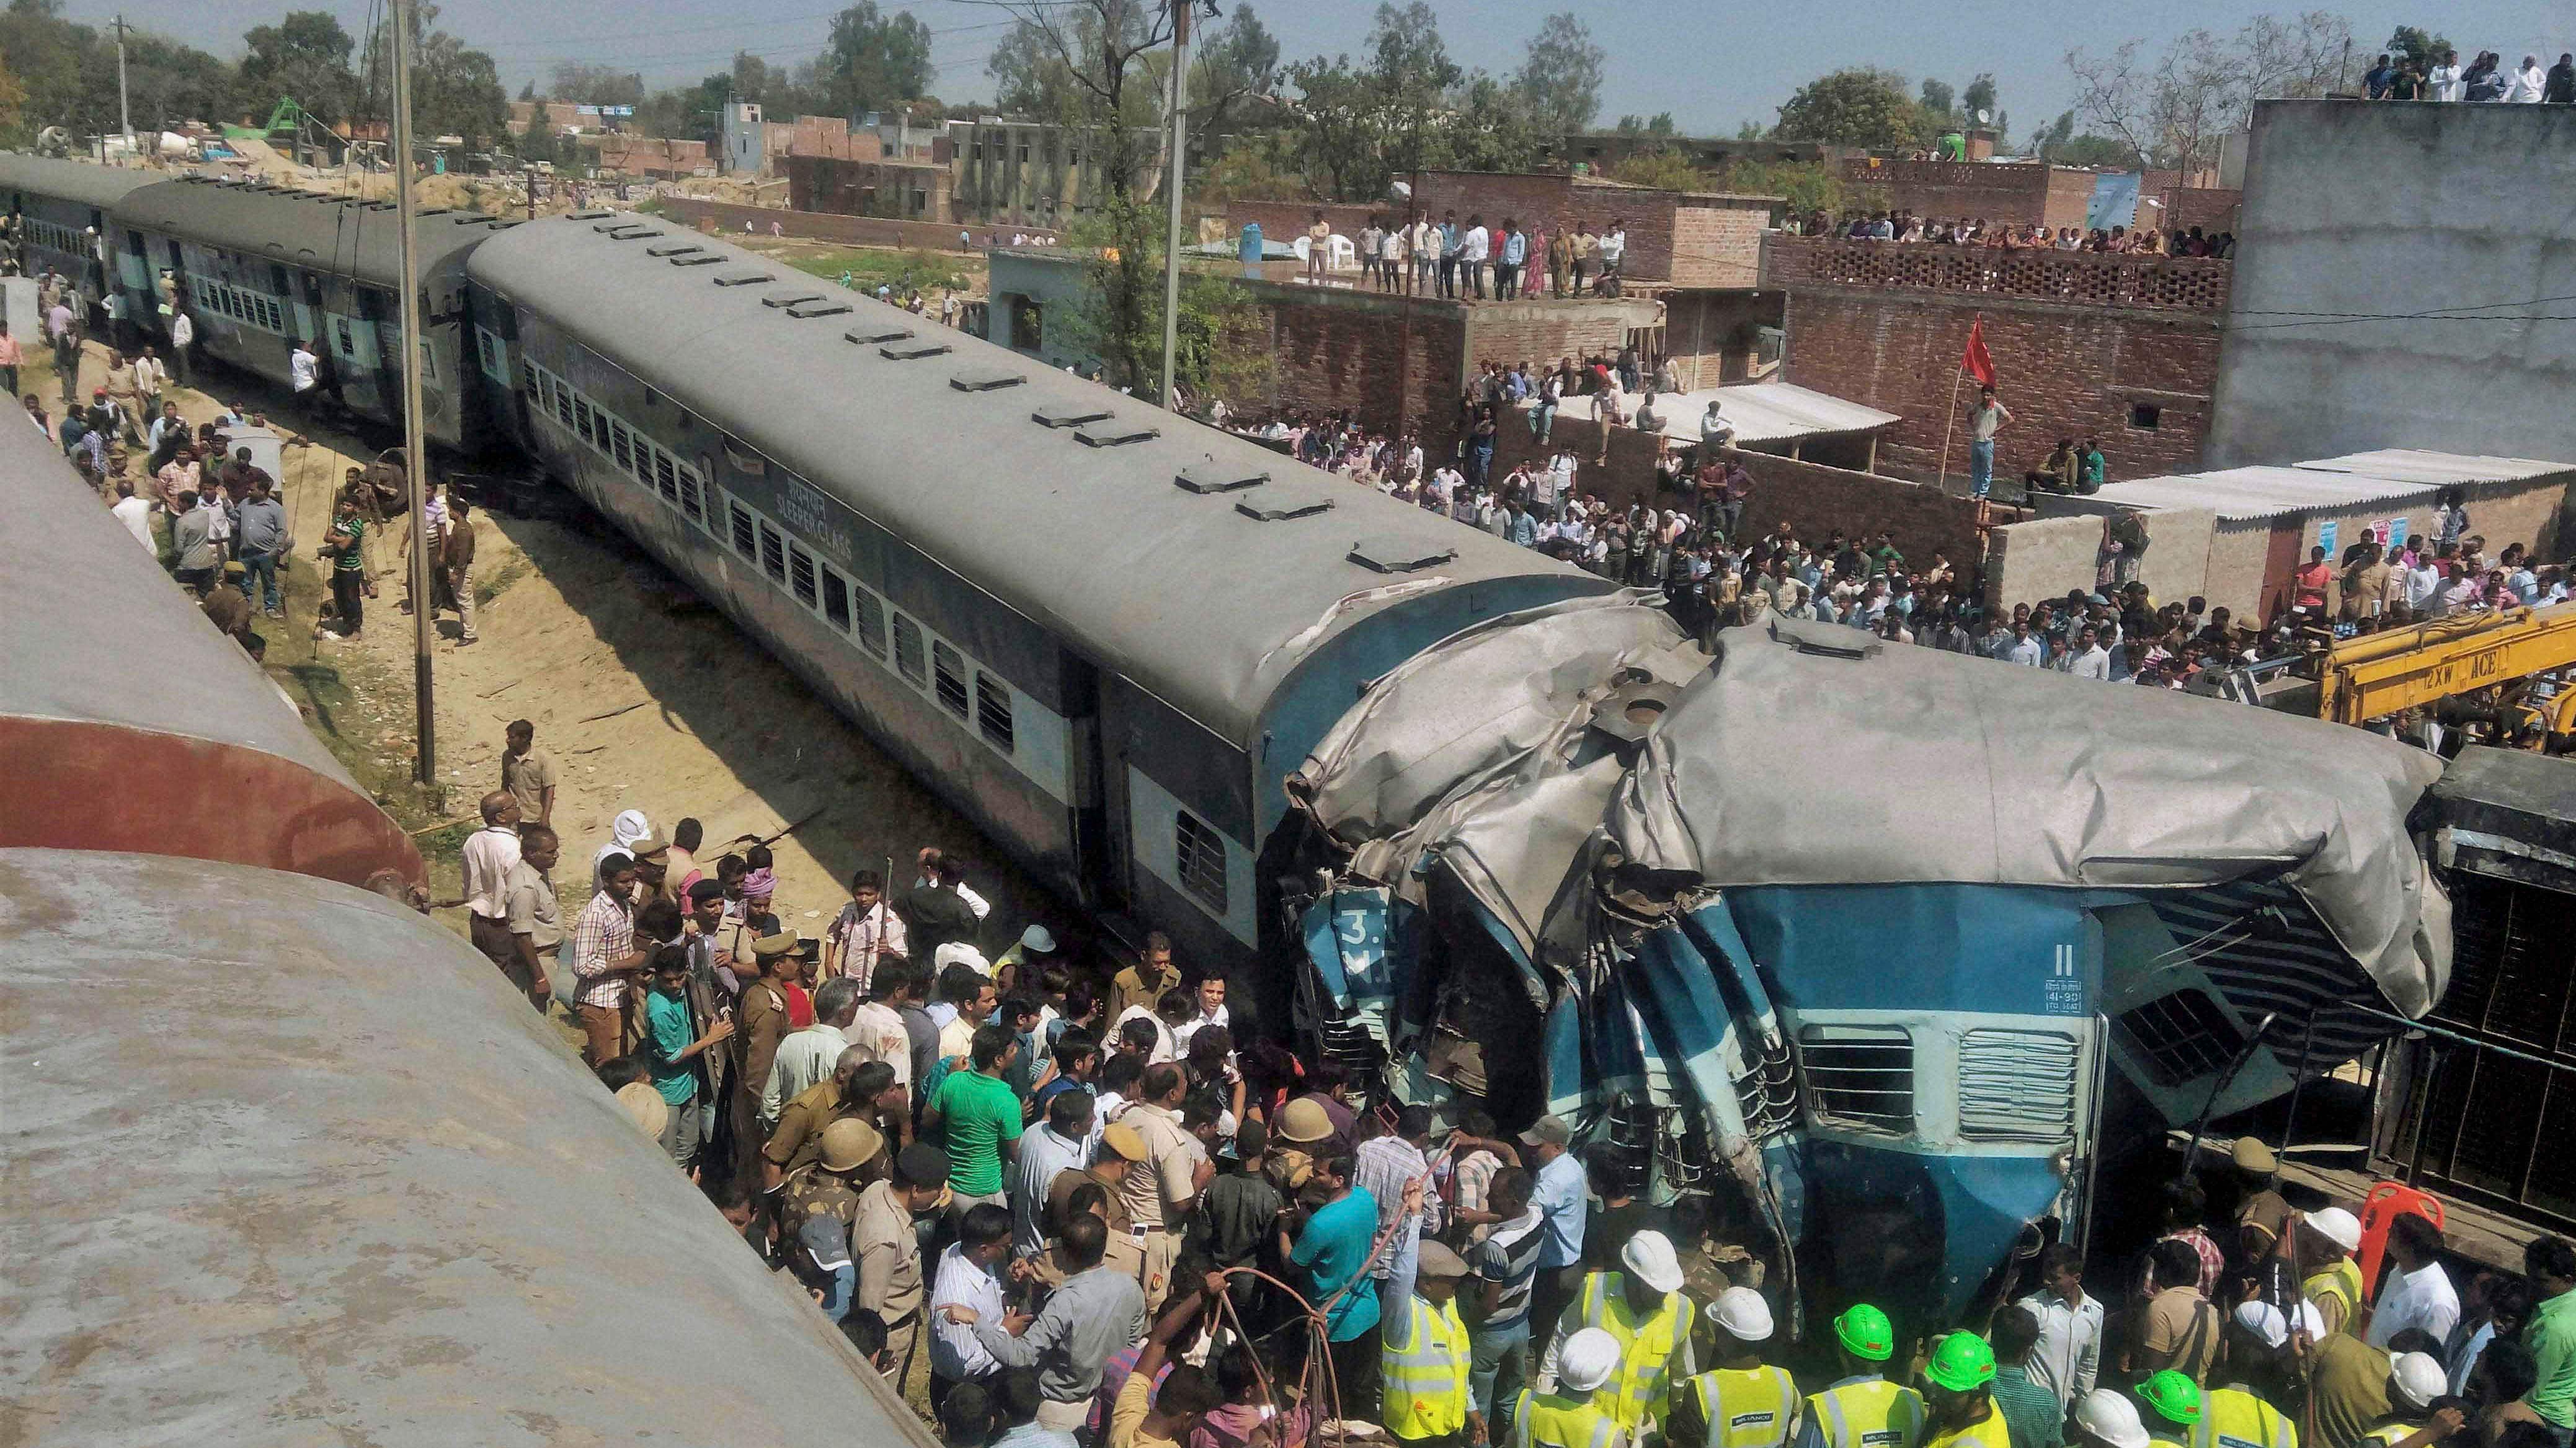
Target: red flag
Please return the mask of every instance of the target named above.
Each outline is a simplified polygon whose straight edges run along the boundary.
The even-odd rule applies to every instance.
[[[1983,386],[1995,386],[1996,375],[1992,359],[1982,336],[1982,318],[1974,320],[1965,348],[1961,365],[1966,372]]]

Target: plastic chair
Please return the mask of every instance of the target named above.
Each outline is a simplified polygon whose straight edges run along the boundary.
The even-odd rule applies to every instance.
[[[1292,239],[1290,247],[1296,259],[1301,265],[1308,260],[1311,250],[1311,238],[1301,234]]]
[[[1350,270],[1357,268],[1357,252],[1354,243],[1348,238],[1339,234],[1332,234],[1326,242],[1326,265],[1328,270]]]
[[[2363,1237],[2356,1259],[2366,1290],[2376,1287],[2390,1226],[2399,1215],[2411,1213],[2425,1217],[2439,1229],[2445,1225],[2444,1206],[2438,1198],[2400,1183],[2384,1181],[2374,1184],[2364,1198],[2359,1214]]]

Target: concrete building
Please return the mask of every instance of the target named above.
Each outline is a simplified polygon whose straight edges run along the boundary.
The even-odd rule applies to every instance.
[[[1101,189],[1098,149],[1084,133],[1052,124],[1012,120],[983,119],[947,122],[955,219],[969,222],[1063,226]],[[1150,142],[1145,169],[1150,170]]]
[[[2346,100],[2267,101],[2258,105],[2248,162],[2231,330],[2219,374],[2209,460],[2227,466],[2400,445],[2541,457],[2576,457],[2576,322],[2576,272],[2568,198],[2576,195],[2576,107],[2537,105],[2376,105]]]
[[[1879,450],[1879,469],[1929,480],[1946,468],[1956,479],[1966,468],[1965,412],[1976,396],[1971,384],[1952,392],[1969,331],[1980,320],[2014,424],[1999,437],[1995,470],[2015,476],[2040,464],[2059,437],[2097,440],[2113,477],[2177,472],[2200,466],[2229,295],[2230,262],[2075,252],[2013,251],[1809,238],[1773,233],[1765,239],[1764,283],[1787,291],[1785,380],[1901,416]]]
[[[785,128],[768,123],[759,104],[729,99],[722,108],[720,115],[720,169],[724,174],[744,176],[761,175],[768,171],[773,153],[773,133]]]
[[[791,153],[782,166],[789,185],[789,208],[795,211],[945,222],[952,219],[952,170],[943,163],[886,159],[849,159]]]

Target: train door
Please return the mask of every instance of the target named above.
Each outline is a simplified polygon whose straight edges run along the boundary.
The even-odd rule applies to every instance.
[[[1125,844],[1125,753],[1102,717],[1098,671],[1086,661],[1068,654],[1063,659],[1066,713],[1071,726],[1069,773],[1073,791],[1073,840],[1076,853],[1075,872],[1086,906],[1100,915],[1122,914],[1130,908],[1129,857]]]

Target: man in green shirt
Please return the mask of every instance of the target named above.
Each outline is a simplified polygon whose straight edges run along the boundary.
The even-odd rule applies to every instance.
[[[1990,1386],[1993,1403],[2004,1415],[2013,1448],[2063,1448],[2065,1411],[2055,1393],[2034,1383],[2027,1372],[2028,1360],[2040,1337],[2040,1323],[2028,1308],[2013,1306],[2002,1309],[1992,1321],[1991,1342],[1998,1368]]]
[[[2532,1352],[2537,1370],[2535,1385],[2525,1398],[2526,1405],[2552,1427],[2562,1445],[2569,1443],[2571,1426],[2576,1426],[2576,1247],[2560,1236],[2544,1236],[2529,1243],[2525,1250],[2526,1271],[2536,1303],[2523,1335],[2524,1345]]]
[[[645,1000],[647,1028],[643,1051],[653,1086],[670,1109],[660,1143],[684,1172],[693,1170],[709,1130],[700,1075],[705,1051],[732,1036],[732,1021],[719,1019],[699,1034],[686,994],[689,975],[688,953],[681,947],[666,947],[655,959],[654,988]]]
[[[1005,1205],[1003,1164],[1014,1155],[1023,1119],[1019,1097],[1003,1079],[1018,1051],[1018,1038],[1009,1025],[989,1020],[975,1031],[969,1050],[969,1070],[948,1075],[924,1109],[924,1132],[944,1129],[950,1163],[951,1213],[959,1215],[979,1204]]]

